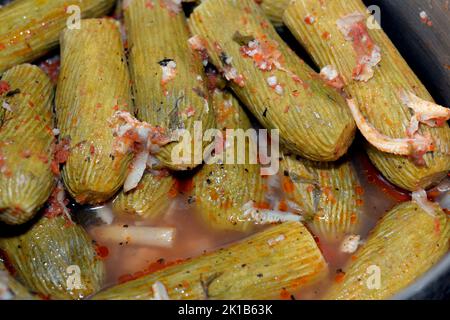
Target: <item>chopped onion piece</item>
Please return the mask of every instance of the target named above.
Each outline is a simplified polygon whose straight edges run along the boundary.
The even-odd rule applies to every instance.
[[[353,71],[353,77],[355,80],[367,82],[373,77],[374,73],[373,68],[381,62],[381,48],[375,44],[371,38],[368,32],[365,20],[366,18],[364,14],[355,11],[354,13],[344,16],[336,22],[338,28],[341,32],[346,40],[352,42],[354,50],[357,56],[357,64]]]
[[[148,123],[139,121],[127,112],[120,111],[115,113],[111,121],[114,127],[115,140],[114,141],[114,149],[116,153],[124,154],[132,151],[135,155],[131,168],[124,185],[124,192],[132,190],[138,185],[146,169],[150,154],[154,154],[158,152],[161,147],[174,140],[174,137],[168,137],[161,128],[152,126]]]
[[[361,65],[362,69],[359,74],[356,74],[354,78],[355,80],[362,81],[366,82],[372,78],[374,74],[374,72],[373,68],[381,62],[381,50],[379,46],[375,45],[374,46],[372,52],[368,55],[367,55],[360,57],[359,64]]]
[[[345,83],[343,79],[339,74],[336,68],[332,65],[327,65],[321,69],[320,74],[321,78],[329,85],[337,89],[342,89],[345,85]]]
[[[204,45],[205,41],[198,35],[196,35],[188,39],[188,42],[190,46],[193,50],[201,51],[206,50],[205,43]]]
[[[331,65],[327,65],[321,69],[320,74],[325,80],[331,81],[338,77],[339,75],[335,67]]]
[[[161,64],[162,72],[162,83],[165,84],[170,81],[174,79],[176,75],[176,69],[177,65],[175,61],[174,62],[173,60],[166,63]]]
[[[343,241],[340,247],[340,251],[346,253],[352,253],[356,252],[357,249],[361,242],[360,239],[361,239],[359,235],[348,235]]]
[[[428,17],[427,13],[425,11],[421,11],[419,15],[421,19],[427,19]]]
[[[270,87],[275,87],[277,84],[278,83],[277,78],[276,76],[272,76],[267,78],[267,82]]]
[[[274,41],[267,39],[254,39],[245,44],[240,47],[241,54],[245,57],[251,58],[254,62],[255,66],[259,69],[263,71],[271,71],[279,65],[281,66],[283,64],[284,60],[283,56],[280,50],[278,49],[279,45],[276,41]]]
[[[173,141],[161,131],[164,131],[159,127],[153,126],[143,121],[140,121],[135,118],[128,112],[118,111],[112,116],[111,122],[114,128],[114,132],[117,137],[116,142],[121,142],[126,147],[125,154],[130,149],[132,144],[137,142],[141,144],[145,147],[146,143],[149,149],[151,149],[153,145],[163,146]],[[132,133],[137,135],[138,140],[134,141],[126,135]]]
[[[365,16],[362,14],[358,12],[353,13],[345,16],[340,19],[336,22],[337,26],[340,31],[344,36],[347,41],[351,41],[353,40],[351,36],[350,37],[350,33],[354,25],[364,20]]]

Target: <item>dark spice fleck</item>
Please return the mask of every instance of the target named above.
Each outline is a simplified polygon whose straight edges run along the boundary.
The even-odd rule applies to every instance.
[[[345,272],[340,268],[336,270],[336,273],[339,274],[345,274]]]
[[[196,200],[194,196],[189,196],[187,200],[188,204],[196,203],[195,202]]]
[[[7,97],[11,97],[15,95],[20,93],[21,92],[19,88],[17,88],[17,89],[9,91],[10,92],[7,92],[5,96]]]
[[[167,66],[169,62],[175,61],[173,59],[165,58],[157,63],[162,66]]]

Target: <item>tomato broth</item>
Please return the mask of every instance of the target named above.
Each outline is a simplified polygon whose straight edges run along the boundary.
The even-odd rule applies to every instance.
[[[191,201],[188,194],[178,194],[162,217],[156,220],[143,220],[129,215],[125,216],[121,215],[114,217],[114,225],[121,225],[126,228],[131,225],[175,228],[176,232],[173,246],[169,248],[162,248],[143,246],[138,246],[124,242],[104,242],[96,237],[95,228],[87,227],[98,247],[102,248],[104,262],[106,266],[106,280],[104,284],[104,288],[154,272],[173,263],[204,254],[229,245],[251,235],[251,233],[229,232],[223,232],[211,229],[195,212],[195,201]],[[408,200],[409,195],[386,182],[371,164],[365,155],[360,152],[356,152],[352,159],[359,176],[359,180],[363,190],[363,210],[361,227],[358,233],[363,242],[380,217],[397,203]],[[328,276],[324,280],[286,296],[281,295],[280,298],[299,299],[317,299],[321,297],[333,281],[338,281],[339,275],[345,271],[345,264],[353,256],[340,250],[341,242],[328,242],[322,239],[319,234],[315,234],[320,248],[329,266]],[[282,193],[278,191],[277,196],[282,199]],[[256,232],[268,226],[260,226]]]

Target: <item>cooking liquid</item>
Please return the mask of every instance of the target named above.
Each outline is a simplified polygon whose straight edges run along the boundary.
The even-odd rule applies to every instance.
[[[96,232],[90,232],[99,247],[107,248],[104,260],[107,272],[105,288],[136,277],[145,273],[151,272],[152,265],[163,265],[162,261],[168,263],[198,256],[229,245],[244,238],[248,237],[251,233],[227,232],[222,232],[210,229],[195,213],[195,202],[190,204],[188,200],[188,194],[183,194],[174,199],[171,205],[163,217],[155,221],[144,221],[131,216],[121,217],[115,217],[114,224],[122,225],[145,225],[155,227],[172,227],[176,229],[175,241],[172,248],[161,248],[131,245],[126,243],[101,243],[100,239],[96,239]],[[379,218],[397,203],[408,200],[408,195],[383,182],[381,176],[370,164],[366,156],[358,152],[352,158],[360,179],[360,183],[364,190],[364,202],[361,229],[358,233],[363,241]],[[292,294],[291,298],[300,299],[319,299],[335,279],[336,275],[343,270],[351,255],[340,251],[340,242],[331,243],[323,240],[317,235],[319,239],[318,243],[329,266],[330,271],[327,277],[321,281]],[[388,189],[394,196],[385,193]]]

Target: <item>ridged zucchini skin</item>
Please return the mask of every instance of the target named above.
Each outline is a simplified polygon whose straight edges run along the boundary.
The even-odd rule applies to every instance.
[[[334,90],[323,82],[315,71],[308,66],[284,43],[258,6],[251,0],[234,1],[230,0],[205,1],[196,8],[189,18],[189,25],[193,34],[201,37],[213,63],[221,70],[233,67],[238,75],[242,75],[244,81],[233,81],[230,85],[238,97],[249,109],[266,129],[279,129],[281,143],[292,152],[314,161],[333,161],[345,154],[353,139],[355,131],[355,125],[344,99]],[[274,67],[271,71],[262,71],[252,59],[243,55],[237,35],[258,39],[270,46],[274,46],[281,56],[278,60],[284,60],[282,64],[283,70]],[[284,88],[282,95],[269,85],[271,76],[276,76],[277,83]]]
[[[194,138],[194,121],[200,121],[203,131],[214,127],[214,118],[210,99],[206,86],[206,80],[201,60],[188,44],[189,32],[183,12],[176,13],[167,7],[164,0],[156,0],[149,2],[145,0],[134,0],[124,9],[125,21],[129,50],[129,61],[136,105],[136,114],[138,119],[165,128],[168,135],[178,129],[187,129]],[[193,160],[188,163],[178,163],[172,159],[172,151],[177,142],[173,142],[161,148],[157,156],[164,165],[172,170],[179,171],[193,169],[202,162]],[[163,82],[163,64],[167,62],[172,59],[176,64],[175,74],[172,79]]]
[[[77,5],[80,9],[82,18],[98,17],[106,14],[112,7],[115,1],[113,0],[85,0],[81,1],[73,0],[16,0],[0,9],[0,56],[0,74],[9,68],[19,64],[32,61],[40,57],[57,46],[60,32],[65,28],[72,14],[65,11],[71,5]]]
[[[65,185],[70,194],[77,202],[94,204],[104,202],[114,195],[122,185],[125,179],[132,154],[120,154],[115,152],[113,130],[110,124],[111,119],[117,110],[133,112],[131,97],[130,80],[120,34],[118,23],[111,19],[88,19],[82,21],[80,30],[73,30],[65,29],[61,36],[61,67],[56,96],[56,110],[58,126],[60,130],[60,137],[70,139],[70,153],[62,173]]]
[[[285,194],[289,200],[293,201],[303,209],[312,228],[324,239],[331,241],[341,240],[345,235],[357,233],[361,224],[362,207],[363,203],[362,198],[363,189],[359,184],[358,178],[352,163],[347,159],[332,163],[322,163],[309,161],[289,154],[284,154],[280,166],[283,171],[283,182],[293,184],[293,188],[284,187]]]
[[[361,111],[368,121],[372,124],[382,133],[393,138],[405,138],[407,129],[412,115],[409,109],[402,103],[399,93],[402,89],[412,92],[419,97],[429,101],[433,99],[384,32],[380,29],[368,29],[368,33],[381,50],[381,62],[375,69],[374,77],[366,83],[352,80],[352,71],[355,66],[355,54],[350,41],[346,41],[336,25],[337,20],[351,13],[358,12],[368,16],[365,5],[360,0],[340,1],[333,1],[295,0],[284,13],[284,21],[294,35],[303,45],[319,66],[334,65],[347,82],[346,90],[352,95]],[[431,136],[435,142],[436,150],[424,156],[425,166],[417,166],[414,161],[406,157],[380,152],[368,143],[367,152],[372,162],[390,182],[402,188],[413,191],[419,188],[427,188],[436,184],[444,177],[450,169],[450,130],[447,123],[441,128],[431,128],[424,125],[420,125],[420,133]],[[309,25],[304,21],[306,16],[313,12],[317,22]],[[322,36],[326,33],[327,37]]]
[[[154,296],[151,287],[154,282],[159,281],[164,285],[170,298],[174,300],[191,299],[239,300],[244,299],[271,299],[279,296],[282,291],[297,290],[325,276],[327,272],[327,265],[311,234],[301,223],[291,222],[272,227],[225,249],[221,249],[209,254],[183,262],[148,275],[108,289],[96,295],[93,299],[102,300],[129,299],[150,299]],[[270,242],[279,237],[285,237],[280,241]]]
[[[53,299],[81,299],[97,292],[102,285],[104,274],[104,268],[103,263],[97,256],[91,240],[84,229],[68,220],[65,216],[49,217],[43,216],[25,233],[14,237],[0,238],[0,249],[5,253],[8,260],[16,272],[17,279],[33,291]],[[68,278],[72,274],[67,268],[71,266],[78,266],[80,270],[80,278],[82,289],[68,288]]]
[[[0,220],[8,224],[21,224],[31,219],[48,198],[55,183],[55,178],[50,166],[53,160],[53,147],[55,140],[52,130],[53,126],[52,101],[54,94],[54,88],[48,76],[37,67],[28,64],[24,64],[12,68],[3,74],[2,78],[10,87],[10,91],[0,96],[0,106],[7,102],[13,112],[6,111],[0,131],[0,156],[2,160],[0,172]]]
[[[171,175],[165,176],[155,176],[150,172],[146,172],[136,188],[126,193],[122,190],[113,202],[113,209],[115,213],[119,215],[123,214],[134,215],[147,219],[154,219],[160,217],[168,208],[172,199],[171,198],[170,193],[175,184],[175,180]]]
[[[260,5],[265,14],[269,19],[275,26],[279,26],[283,25],[283,15],[284,11],[287,7],[289,4],[291,0],[262,0]]]
[[[39,298],[34,295],[25,287],[12,276],[5,267],[3,263],[0,258],[0,300],[36,300]],[[6,292],[2,292],[2,289],[8,291]]]
[[[324,298],[328,299],[348,300],[353,299],[363,300],[368,299],[388,299],[413,282],[435,264],[448,252],[450,235],[450,222],[448,216],[441,210],[436,210],[436,218],[429,215],[414,202],[406,202],[397,206],[384,216],[370,234],[366,242],[355,254],[354,258],[345,269],[345,278],[339,283],[335,283]],[[369,289],[367,285],[371,271],[367,268],[371,266],[379,267],[381,283],[379,289]]]
[[[251,200],[259,203],[264,200],[265,185],[260,173],[260,166],[256,164],[249,164],[248,157],[245,164],[205,164],[194,177],[194,188],[196,211],[208,225],[215,229],[224,230],[249,231],[256,225],[243,216],[244,211],[242,207]],[[225,137],[225,129],[241,129],[245,131],[251,127],[251,123],[236,98],[227,92],[217,89],[212,93],[214,112],[218,129],[223,131]],[[248,140],[246,148],[248,154]],[[235,146],[235,156],[237,150]]]

